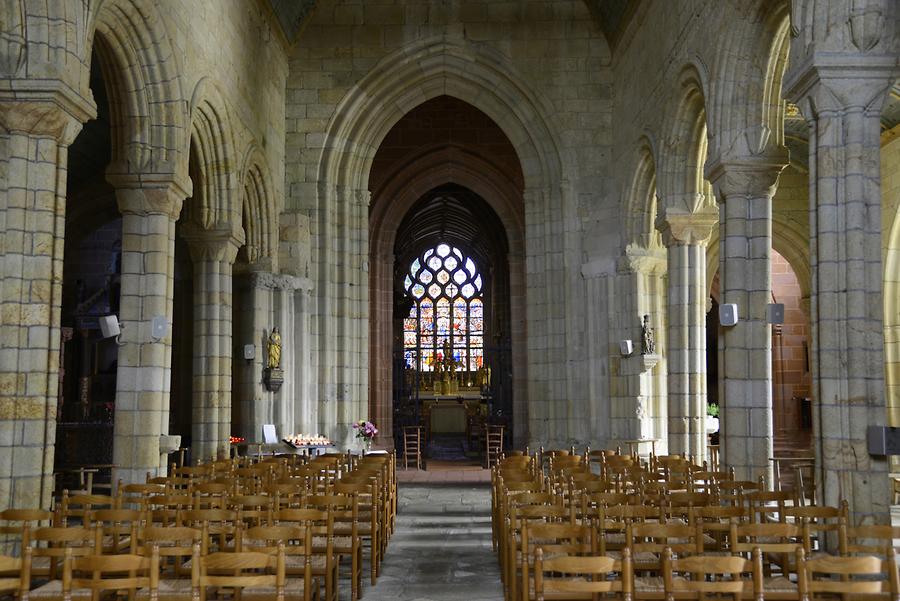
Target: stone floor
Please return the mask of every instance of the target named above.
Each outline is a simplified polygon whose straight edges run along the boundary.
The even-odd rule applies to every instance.
[[[449,601],[453,600],[480,601],[502,600],[503,596],[496,557],[491,548],[490,491],[488,483],[466,482],[405,482],[398,486],[399,503],[396,532],[391,539],[382,567],[382,574],[373,588],[364,582],[363,599],[367,601]]]

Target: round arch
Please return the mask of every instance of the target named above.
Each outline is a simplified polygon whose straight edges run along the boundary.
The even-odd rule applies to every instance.
[[[87,57],[95,44],[109,91],[113,154],[107,174],[120,177],[141,174],[170,174],[186,191],[191,190],[187,178],[188,133],[187,122],[187,103],[183,93],[176,56],[161,16],[163,12],[155,0],[105,0],[97,9],[90,41],[86,49]]]
[[[201,182],[194,182],[194,197],[200,201],[191,203],[191,220],[202,228],[233,229],[239,226],[242,208],[239,202],[237,164],[230,118],[227,106],[221,93],[209,78],[203,78],[197,84],[191,97],[191,149],[195,154]]]

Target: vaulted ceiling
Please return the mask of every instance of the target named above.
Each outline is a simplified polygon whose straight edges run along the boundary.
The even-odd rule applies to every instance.
[[[606,37],[611,47],[615,46],[622,32],[642,0],[584,0],[589,10]],[[267,0],[285,36],[290,43],[295,42],[307,18],[311,15],[317,4],[317,0]]]

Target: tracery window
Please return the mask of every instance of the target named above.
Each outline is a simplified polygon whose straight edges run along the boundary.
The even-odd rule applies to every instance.
[[[473,259],[455,247],[442,243],[426,250],[412,261],[404,281],[404,289],[414,302],[409,314],[404,320],[404,356],[407,367],[429,372],[435,370],[435,364],[443,360],[445,345],[450,348],[454,359],[461,370],[473,372],[482,367],[484,347],[484,302],[482,292],[483,279]]]

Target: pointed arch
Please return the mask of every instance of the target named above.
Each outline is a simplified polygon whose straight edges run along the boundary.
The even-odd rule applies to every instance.
[[[696,66],[690,63],[682,70],[678,80],[678,101],[668,119],[665,142],[666,151],[661,158],[659,182],[659,191],[666,208],[673,208],[691,214],[714,201],[711,188],[704,175],[704,167],[708,146],[707,133],[706,94],[704,90],[704,80]]]
[[[785,0],[748,2],[737,5],[744,18],[728,23],[729,35],[720,36],[719,43],[712,48],[714,63],[707,106],[710,135],[710,155],[714,157],[727,156],[743,157],[758,155],[770,149],[783,146],[783,103],[781,99],[781,89],[789,45],[789,3]],[[757,57],[766,57],[761,62]]]
[[[657,212],[657,182],[655,154],[651,140],[645,136],[639,142],[637,153],[637,166],[631,181],[630,189],[627,196],[625,214],[627,235],[625,241],[626,247],[632,245],[644,248],[662,248],[660,233],[655,228]]]

